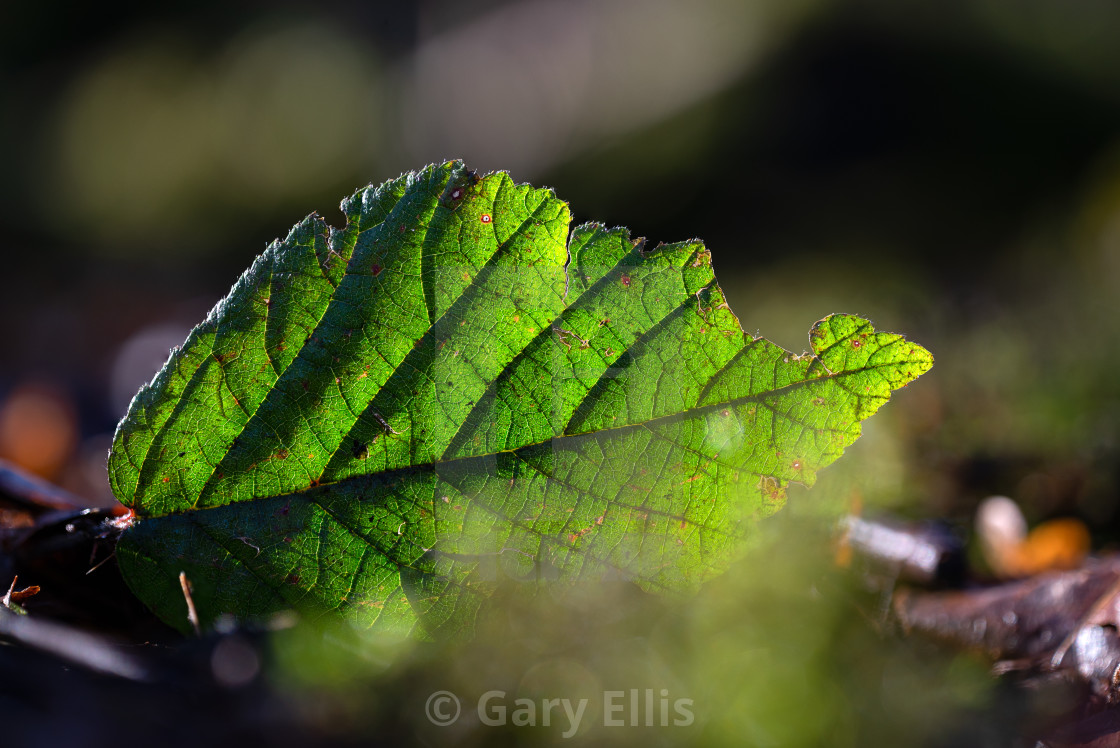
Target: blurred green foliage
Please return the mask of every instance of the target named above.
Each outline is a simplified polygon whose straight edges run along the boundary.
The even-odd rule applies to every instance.
[[[271,669],[275,685],[306,718],[328,734],[420,741],[435,745],[521,745],[562,743],[568,723],[561,717],[550,728],[496,727],[482,724],[476,715],[478,701],[490,690],[504,691],[506,699],[551,697],[589,700],[577,738],[598,745],[947,745],[976,736],[979,715],[989,714],[985,729],[997,729],[1023,708],[1001,705],[982,661],[971,656],[939,657],[878,635],[856,611],[868,594],[832,564],[829,539],[817,523],[777,518],[745,560],[694,598],[681,602],[647,595],[623,583],[527,601],[515,589],[486,607],[478,638],[464,646],[394,642],[354,629],[295,627],[274,636]],[[463,712],[451,727],[432,725],[425,711],[426,700],[437,690],[456,694]],[[695,719],[688,725],[659,725],[662,690],[670,702],[689,698]],[[638,689],[637,727],[605,727],[605,717],[631,718],[630,689]],[[605,715],[604,692],[625,692],[620,713]],[[653,726],[645,726],[645,690],[654,692]]]

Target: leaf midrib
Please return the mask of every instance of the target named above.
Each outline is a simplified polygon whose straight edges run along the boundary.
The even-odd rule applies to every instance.
[[[407,472],[426,472],[442,465],[453,465],[471,460],[479,460],[503,454],[515,454],[521,451],[569,440],[596,439],[633,430],[682,421],[701,416],[719,409],[764,401],[815,383],[836,380],[859,373],[897,366],[896,362],[865,366],[856,371],[831,372],[820,362],[827,373],[811,379],[797,381],[772,390],[691,408],[638,422],[604,428],[596,431],[570,435],[557,435],[541,441],[524,444],[514,448],[484,454],[466,455],[391,468],[374,473],[347,476],[338,480],[321,482],[298,489],[244,499],[229,503],[187,508],[162,514],[138,514],[138,518],[147,520],[219,509],[235,504],[245,504],[255,501],[269,500],[285,496],[299,496],[311,489],[345,485],[349,482]],[[868,396],[852,393],[854,397],[862,398]],[[814,360],[821,361],[817,355]]]

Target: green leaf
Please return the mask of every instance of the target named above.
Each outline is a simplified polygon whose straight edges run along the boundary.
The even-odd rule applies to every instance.
[[[203,624],[226,612],[248,618],[294,607],[308,615],[335,614],[363,624],[433,636],[468,625],[487,596],[503,578],[571,583],[623,576],[653,590],[690,590],[720,571],[737,555],[754,522],[780,508],[789,482],[807,484],[860,435],[860,422],[933,363],[926,350],[850,316],[829,316],[811,330],[812,354],[794,355],[742,331],[713,276],[709,252],[697,240],[648,248],[622,230],[588,224],[569,231],[569,208],[549,190],[514,184],[504,172],[479,178],[456,161],[360,190],[342,203],[347,225],[334,230],[313,214],[269,247],[136,397],[117,431],[108,467],[113,490],[136,515],[116,551],[132,589],[166,621],[185,629],[188,617],[178,574],[185,571]]]

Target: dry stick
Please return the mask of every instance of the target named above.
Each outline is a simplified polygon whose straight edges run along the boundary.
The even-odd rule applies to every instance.
[[[199,620],[195,606],[191,594],[191,585],[186,575],[185,571],[181,571],[179,577],[181,587],[187,605],[188,611],[187,617],[193,628],[197,636],[201,635]]]
[[[96,671],[136,681],[150,680],[149,672],[142,662],[122,652],[108,640],[88,632],[61,624],[25,615],[18,615],[0,607],[0,635],[52,654],[77,665]]]
[[[1104,594],[1099,597],[1093,605],[1079,620],[1078,625],[1074,627],[1052,655],[1050,663],[1051,669],[1057,670],[1061,664],[1070,648],[1076,640],[1078,635],[1092,619],[1120,594],[1120,578],[1117,579]]]
[[[115,551],[109,554],[108,556],[86,571],[84,575],[88,575],[95,571],[103,565],[114,557]]]
[[[10,462],[0,459],[0,496],[27,509],[41,513],[47,509],[65,510],[70,511],[90,508],[90,502],[46,481]]]

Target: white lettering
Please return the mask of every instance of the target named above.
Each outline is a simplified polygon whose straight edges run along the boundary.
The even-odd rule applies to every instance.
[[[523,698],[518,698],[514,703],[518,708],[513,710],[511,717],[514,725],[519,726],[536,726],[536,704],[531,700]]]
[[[614,700],[625,696],[625,691],[604,691],[604,727],[622,727],[626,723],[621,719],[614,719],[613,715],[622,711],[624,708],[624,704],[615,704]]]
[[[577,709],[573,712],[570,700],[566,699],[563,700],[563,705],[568,718],[569,725],[569,729],[561,735],[565,738],[569,738],[575,735],[579,729],[585,709],[588,703],[588,699],[584,698],[579,700]]]
[[[490,726],[502,726],[506,724],[506,707],[500,704],[492,706],[492,713],[488,711],[491,701],[497,699],[504,699],[506,692],[497,690],[485,692],[480,698],[477,707],[477,711],[480,721],[484,724]]]
[[[692,699],[686,698],[680,698],[675,701],[674,705],[674,709],[679,716],[680,714],[680,719],[674,719],[672,723],[676,726],[688,726],[694,723],[694,715],[691,708],[694,703]]]
[[[543,726],[551,726],[551,715],[552,709],[560,704],[561,699],[544,699],[542,702],[542,708]]]

